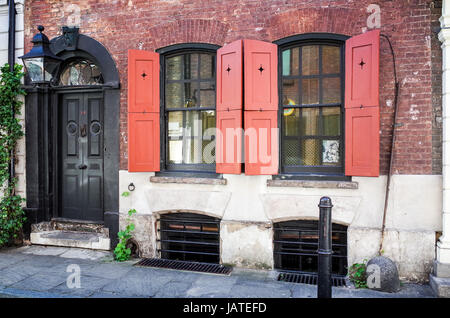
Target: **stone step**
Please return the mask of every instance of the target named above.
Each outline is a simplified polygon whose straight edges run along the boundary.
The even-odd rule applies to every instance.
[[[91,232],[73,231],[52,230],[48,231],[32,232],[30,235],[30,240],[32,244],[41,245],[55,246],[66,247],[73,247],[90,249],[99,250],[110,250],[110,240],[107,236],[106,238],[103,233]]]

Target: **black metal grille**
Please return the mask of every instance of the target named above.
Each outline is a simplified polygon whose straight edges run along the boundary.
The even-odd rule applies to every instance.
[[[176,260],[218,264],[220,257],[220,246],[219,242],[220,232],[220,219],[191,213],[176,213],[161,215],[159,221],[159,240],[160,246],[159,251],[162,259]]]
[[[181,270],[199,272],[215,274],[229,275],[233,268],[217,264],[192,262],[173,260],[162,259],[150,258],[142,259],[142,260],[135,264],[135,266],[153,267],[160,268]]]
[[[317,273],[318,267],[318,221],[301,220],[274,223],[274,263],[276,269],[289,271]],[[332,273],[336,275],[347,275],[347,227],[339,224],[332,224],[332,247],[333,251],[332,260]]]
[[[318,276],[316,274],[304,273],[283,272],[278,275],[277,281],[281,281],[293,283],[300,283],[304,284],[317,285]],[[333,275],[332,278],[332,286],[337,287],[345,287],[346,285],[346,281],[344,276],[337,276]]]

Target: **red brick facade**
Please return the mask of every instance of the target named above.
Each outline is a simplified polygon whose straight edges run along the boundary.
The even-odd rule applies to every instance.
[[[153,50],[176,43],[199,42],[223,45],[237,39],[245,38],[272,41],[291,35],[312,32],[324,32],[344,34],[350,36],[362,33],[367,27],[367,20],[371,13],[366,8],[373,3],[380,6],[381,22],[381,33],[390,37],[394,49],[400,86],[398,121],[399,125],[394,172],[402,174],[426,174],[439,173],[439,155],[433,155],[440,148],[432,143],[439,135],[439,127],[436,123],[436,118],[439,114],[439,99],[432,96],[440,93],[438,88],[433,89],[432,82],[440,79],[439,66],[432,57],[439,58],[438,47],[432,28],[438,16],[434,5],[440,1],[421,0],[375,1],[356,1],[260,0],[227,1],[211,0],[154,0],[150,1],[136,0],[99,1],[93,0],[66,1],[52,0],[28,0],[25,7],[25,52],[31,49],[30,41],[36,30],[35,26],[39,24],[46,26],[46,34],[51,38],[60,34],[60,28],[67,23],[74,11],[69,5],[73,3],[80,8],[80,32],[94,38],[105,46],[114,58],[121,77],[120,168],[127,169],[127,49]],[[381,173],[386,175],[392,130],[394,87],[393,64],[388,42],[381,37],[380,75],[381,138],[380,161]]]

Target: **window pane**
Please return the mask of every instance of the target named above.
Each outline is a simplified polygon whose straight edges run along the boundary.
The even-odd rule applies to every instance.
[[[211,142],[214,142],[215,127],[216,122],[215,119],[215,111],[187,111],[186,114],[185,134],[183,143],[184,149],[183,163],[189,164],[208,163],[212,163],[215,161],[209,162],[212,158],[207,154],[205,158],[203,156],[204,152],[208,152],[214,154],[212,145],[208,146]]]
[[[197,107],[198,105],[198,82],[189,82],[184,84],[185,90],[184,89],[185,99],[184,106],[187,107]]]
[[[337,77],[333,78],[335,77],[331,78],[323,78],[323,103],[340,103],[341,99],[341,93],[340,78]]]
[[[283,142],[283,156],[284,164],[287,165],[299,165],[301,164],[300,153],[300,143],[298,139],[284,139]]]
[[[322,49],[322,72],[325,74],[336,74],[340,72],[340,49],[339,47],[331,46],[323,46]]]
[[[302,154],[301,158],[302,160],[302,164],[307,166],[314,165],[320,165],[320,156],[319,158],[320,145],[319,140],[315,139],[305,139],[301,141],[301,150]]]
[[[215,91],[215,84],[212,82],[200,82],[200,107],[215,107],[216,96]]]
[[[184,101],[183,84],[181,83],[167,83],[166,85],[165,92],[166,104],[166,108],[180,108],[184,107]]]
[[[185,54],[184,57],[184,79],[194,79],[198,78],[198,54]]]
[[[338,136],[340,135],[340,131],[341,113],[340,107],[324,107],[322,111],[323,123],[323,135],[326,136]]]
[[[283,69],[282,74],[283,76],[298,75],[299,73],[299,49],[298,47],[296,48],[288,49],[283,51],[282,54],[282,61]]]
[[[299,86],[299,80],[297,79],[283,79],[283,105],[298,105],[299,103],[299,98],[298,94],[299,90],[298,84]]]
[[[315,75],[319,73],[319,46],[315,45],[313,46],[303,46],[302,49],[302,75]]]
[[[300,112],[302,113],[301,118],[301,126],[300,131],[301,135],[306,136],[314,136],[319,134],[319,108],[305,108]]]
[[[183,134],[183,112],[168,112],[168,137],[169,141],[168,148],[168,157],[169,163],[182,163],[182,153],[183,140],[182,142]]]
[[[215,73],[214,56],[209,54],[200,54],[200,68],[201,66],[200,73],[200,78],[204,79],[213,78],[215,77]]]
[[[103,83],[103,78],[100,69],[97,65],[92,62],[88,60],[76,60],[69,63],[64,69],[61,74],[60,79],[60,85],[95,85]],[[33,72],[35,71],[32,67],[39,64],[28,64],[29,72],[30,75],[33,79]],[[38,60],[37,58],[32,60]]]
[[[308,104],[318,104],[319,102],[319,79],[315,78],[313,79],[303,79],[302,82],[302,103],[303,105]]]
[[[202,121],[202,162],[205,163],[211,164],[215,163],[215,148],[216,120],[215,111],[201,111]]]
[[[322,143],[323,151],[322,156],[322,160],[324,165],[333,166],[335,166],[339,164],[340,160],[340,145],[339,140],[323,140]]]
[[[166,75],[166,79],[171,80],[181,80],[182,60],[182,56],[174,56],[176,57],[171,57],[166,59],[166,66],[165,71]]]
[[[284,128],[283,136],[299,136],[299,125],[300,113],[300,109],[290,108],[285,108],[283,112],[283,130]]]

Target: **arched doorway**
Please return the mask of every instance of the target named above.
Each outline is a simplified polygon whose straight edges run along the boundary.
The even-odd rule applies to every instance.
[[[54,201],[57,217],[79,220],[101,222],[105,221],[105,213],[118,212],[119,128],[119,76],[115,64],[107,50],[97,41],[84,35],[79,35],[76,39],[63,35],[51,41],[53,51],[64,60],[55,79],[52,89],[53,96],[52,101],[56,150],[54,154],[55,162],[55,173],[56,197]]]

